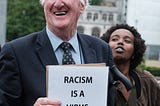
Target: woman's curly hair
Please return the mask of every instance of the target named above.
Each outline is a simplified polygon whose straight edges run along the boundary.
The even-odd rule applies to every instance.
[[[133,26],[129,26],[128,24],[118,24],[116,25],[111,27],[102,35],[101,39],[107,42],[108,44],[109,42],[109,40],[111,35],[115,30],[120,29],[125,29],[131,32],[134,36],[134,50],[133,57],[135,57],[131,59],[131,62],[130,69],[134,69],[140,64],[143,59],[143,56],[146,49],[145,40],[144,41],[141,37],[141,35]]]

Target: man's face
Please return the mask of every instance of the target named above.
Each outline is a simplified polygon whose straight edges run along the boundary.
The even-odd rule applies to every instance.
[[[113,56],[115,63],[121,63],[119,64],[126,62],[130,62],[132,56],[134,51],[134,38],[133,34],[129,31],[125,29],[118,29],[114,31],[111,35],[109,40],[109,44],[112,50]]]
[[[81,0],[45,0],[43,5],[44,7],[45,16],[47,25],[49,28],[49,29],[53,31],[58,28],[58,29],[62,29],[67,28],[67,27],[71,29],[75,29],[77,24],[78,19],[81,13],[84,11],[85,5],[82,5],[80,1]]]

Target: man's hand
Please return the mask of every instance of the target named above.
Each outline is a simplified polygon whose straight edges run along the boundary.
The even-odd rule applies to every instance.
[[[34,106],[61,106],[61,101],[60,101],[56,99],[50,99],[46,97],[42,97],[44,98],[38,98],[35,103]]]

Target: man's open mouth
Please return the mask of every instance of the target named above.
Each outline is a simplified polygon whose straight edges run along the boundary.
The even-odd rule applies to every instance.
[[[54,14],[58,16],[62,16],[67,14],[67,11],[62,11],[60,12],[54,12]]]

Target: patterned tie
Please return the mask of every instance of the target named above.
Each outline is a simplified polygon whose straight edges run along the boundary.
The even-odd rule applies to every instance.
[[[61,42],[63,43],[59,46],[63,49],[64,52],[62,62],[63,65],[70,64],[75,64],[74,60],[73,60],[71,52],[70,53],[71,44],[67,42]]]

